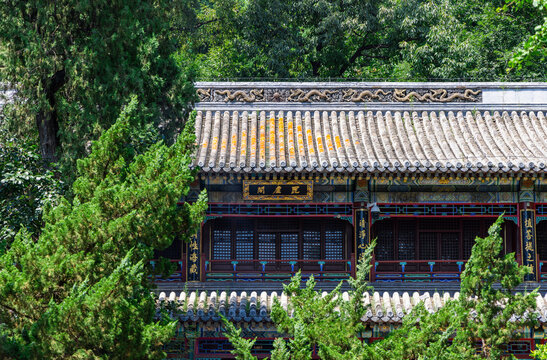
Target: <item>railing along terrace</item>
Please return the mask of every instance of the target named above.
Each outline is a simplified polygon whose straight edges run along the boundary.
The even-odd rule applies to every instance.
[[[186,282],[186,263],[185,259],[165,259],[161,260],[155,259],[150,261],[151,266],[153,271],[153,281],[158,282]],[[170,269],[160,269],[160,267],[166,266],[161,262],[167,261],[170,265]],[[163,274],[164,270],[166,274]]]
[[[382,261],[375,261],[372,273],[371,280],[381,282],[455,282],[460,281],[460,276],[465,266],[466,260],[386,260]]]
[[[300,270],[302,275],[302,279],[306,280],[313,274],[315,281],[339,281],[354,275],[354,268],[352,259],[334,260],[319,259],[317,260],[304,260],[300,259],[288,260],[236,260],[231,259],[227,260],[209,260],[205,261],[205,272],[206,280],[211,281],[259,281],[263,282],[272,281],[284,281],[288,280]]]

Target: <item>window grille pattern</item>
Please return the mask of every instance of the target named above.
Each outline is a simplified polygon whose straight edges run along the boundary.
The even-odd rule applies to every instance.
[[[459,233],[440,233],[441,249],[441,260],[459,260]]]
[[[410,260],[414,259],[415,255],[416,235],[416,221],[401,221],[399,225],[398,234],[398,260]]]
[[[283,260],[298,259],[298,233],[280,233],[281,244],[280,248],[281,254],[281,259]]]
[[[331,260],[342,260],[350,258],[349,252],[353,250],[347,246],[353,242],[352,232],[348,223],[341,220],[327,219],[309,219],[258,218],[254,219],[230,218],[209,221],[204,231],[211,240],[209,244],[203,245],[209,250],[212,260]]]
[[[437,243],[436,234],[431,232],[422,232],[419,236],[420,241],[419,245],[420,253],[420,260],[435,260],[437,257]]]
[[[215,229],[212,234],[213,250],[213,260],[226,260],[231,258],[231,230]]]
[[[344,232],[341,230],[325,230],[325,259],[330,260],[339,260],[343,259],[343,252]]]
[[[303,231],[302,236],[303,234],[303,254],[302,258],[305,260],[313,260],[321,258],[321,233],[318,231],[311,231]]]
[[[276,233],[258,233],[258,260],[271,260],[276,258]]]
[[[393,228],[390,222],[380,223],[380,228],[378,232],[377,239],[377,245],[375,251],[377,261],[378,260],[394,260],[394,254],[393,247],[394,239]]]
[[[376,260],[464,260],[469,258],[476,236],[484,237],[493,219],[461,219],[445,218],[429,219],[417,218],[412,220],[406,219],[395,219],[383,220],[373,226],[373,236],[379,240],[375,251]],[[545,223],[543,247],[543,255],[547,260],[547,222]],[[541,231],[538,226],[538,238]]]
[[[246,260],[253,259],[254,253],[254,232],[251,230],[236,230],[235,236],[236,260]]]

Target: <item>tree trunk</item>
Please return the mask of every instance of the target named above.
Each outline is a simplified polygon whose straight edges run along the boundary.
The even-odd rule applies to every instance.
[[[58,135],[59,127],[58,120],[55,97],[55,93],[65,84],[65,70],[59,70],[50,78],[42,82],[50,107],[50,111],[42,110],[36,116],[36,123],[39,135],[40,147],[42,158],[48,162],[55,162],[58,160],[57,153],[60,141]]]
[[[56,162],[58,159],[56,153],[59,145],[58,132],[59,128],[56,114],[54,110],[48,112],[42,111],[37,114],[36,118],[36,122],[38,130],[41,154],[43,159],[48,162]]]

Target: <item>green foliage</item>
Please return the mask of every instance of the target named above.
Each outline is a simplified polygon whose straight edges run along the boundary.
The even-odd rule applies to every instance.
[[[164,317],[156,318],[156,306],[144,266],[152,256],[153,249],[168,246],[177,232],[182,240],[191,235],[199,226],[205,206],[205,193],[195,205],[185,204],[178,210],[176,204],[182,193],[186,194],[195,175],[189,168],[195,139],[191,120],[171,148],[159,142],[139,155],[131,144],[130,133],[131,119],[140,110],[137,100],[134,96],[119,117],[118,121],[93,144],[90,156],[78,162],[78,177],[73,186],[74,201],[61,198],[59,205],[46,211],[44,215],[45,225],[38,239],[33,241],[24,229],[17,236],[11,247],[0,259],[0,358],[15,359],[163,359],[162,345],[169,341],[175,326]]]
[[[2,254],[11,243],[22,225],[25,228],[36,237],[43,225],[42,216],[43,209],[50,203],[55,203],[63,190],[63,183],[56,172],[48,167],[41,159],[35,144],[29,140],[9,137],[4,132],[0,132],[0,254]]]
[[[462,275],[461,292],[457,310],[457,319],[464,330],[459,330],[452,346],[459,347],[470,346],[478,338],[481,342],[481,356],[490,359],[497,359],[502,355],[501,346],[513,338],[524,325],[533,325],[533,318],[530,314],[536,307],[537,290],[530,293],[513,293],[514,289],[522,282],[529,269],[518,265],[512,253],[502,256],[503,241],[501,235],[501,225],[503,221],[501,217],[490,227],[487,238],[477,238],[470,258]],[[502,288],[496,288],[494,284],[500,284]]]
[[[376,242],[374,241],[368,246],[364,255],[358,263],[356,278],[348,280],[352,290],[345,294],[340,291],[343,281],[331,292],[325,296],[315,290],[316,283],[312,276],[306,283],[306,287],[301,290],[301,274],[297,273],[292,279],[290,283],[284,286],[284,291],[290,298],[286,309],[276,300],[273,305],[270,315],[279,332],[290,338],[287,344],[280,338],[275,344],[275,349],[272,353],[272,359],[284,359],[305,360],[312,358],[312,350],[315,346],[318,350],[318,356],[322,359],[361,359],[366,355],[368,347],[364,346],[359,337],[365,326],[361,320],[368,308],[363,305],[362,298],[372,289],[367,282],[367,278],[370,271],[372,255]],[[228,338],[235,347],[233,354],[240,360],[254,359],[250,352],[255,340],[240,340],[241,329],[236,329],[234,325],[224,320]]]
[[[486,81],[498,81],[514,78],[518,80],[538,78],[546,78],[547,62],[541,61],[531,64],[518,73],[507,74],[506,68],[515,48],[534,31],[529,22],[537,21],[538,17],[529,5],[518,9],[514,8],[503,11],[499,9],[503,2],[496,0],[468,0],[464,1],[442,0],[428,3],[429,13],[428,27],[425,41],[412,41],[401,43],[403,61],[408,62],[410,78],[414,80],[462,78]]]
[[[518,8],[522,8],[531,4],[536,8],[539,15],[542,16],[542,22],[534,28],[535,32],[523,42],[521,47],[517,49],[514,55],[511,59],[509,63],[510,68],[516,69],[521,72],[525,69],[529,68],[535,62],[539,61],[544,63],[547,57],[547,0],[524,0],[508,1],[504,9],[506,9],[510,6],[514,6]]]
[[[514,49],[535,31],[532,24],[541,18],[530,5],[498,12],[503,0],[414,0],[406,1],[390,0],[368,1],[346,0],[340,2],[307,0],[217,0],[198,3],[195,26],[179,34],[181,40],[180,58],[196,58],[196,65],[199,76],[206,79],[232,78],[348,78],[403,80],[452,79],[462,78],[498,81],[507,78],[506,67]],[[510,75],[529,78],[545,78],[546,59],[528,64],[520,73]]]
[[[547,358],[547,344],[539,344],[537,345],[536,346],[536,350],[532,351],[531,356],[532,356],[536,359],[541,360],[546,360]]]
[[[234,346],[234,350],[231,351],[234,356],[239,360],[256,360],[257,358],[251,354],[251,350],[255,343],[257,339],[245,339],[241,337],[241,333],[242,329],[237,328],[230,322],[226,318],[222,317],[223,322],[226,330],[226,334],[229,340],[232,344]]]
[[[170,36],[174,12],[187,6],[187,1],[155,0],[102,0],[96,1],[64,0],[17,0],[0,2],[0,77],[2,84],[17,90],[13,105],[6,108],[8,126],[12,133],[35,135],[37,122],[40,132],[41,154],[49,160],[52,150],[68,168],[70,175],[74,175],[76,160],[89,153],[91,140],[95,140],[115,122],[121,108],[132,93],[139,96],[138,110],[131,119],[132,142],[145,148],[157,139],[157,127],[162,128],[165,139],[171,139],[183,125],[188,104],[194,97],[191,74],[181,71],[172,55],[176,50],[176,41]]]
[[[470,258],[461,277],[461,289],[459,297],[446,302],[442,308],[433,313],[422,304],[415,307],[411,313],[405,316],[402,326],[385,339],[368,345],[361,342],[359,338],[365,326],[361,321],[367,310],[362,301],[370,290],[366,281],[374,243],[367,250],[366,256],[359,263],[356,278],[349,280],[352,290],[345,298],[340,292],[340,286],[323,298],[314,288],[315,284],[313,278],[307,281],[305,289],[300,289],[301,275],[297,274],[283,290],[290,297],[286,310],[276,301],[271,312],[271,317],[280,332],[291,338],[285,347],[279,344],[274,353],[282,359],[311,359],[311,348],[316,345],[320,359],[460,359],[500,359],[503,353],[503,345],[517,337],[521,327],[534,325],[537,290],[530,293],[514,293],[514,288],[522,282],[529,269],[517,264],[513,254],[502,255],[503,240],[500,234],[502,221],[502,216],[490,227],[488,237],[477,239]],[[236,349],[234,353],[241,359],[251,359],[251,348],[255,341],[235,341],[241,332],[231,324],[227,324],[227,335]]]
[[[514,288],[522,282],[529,269],[518,265],[513,254],[502,255],[503,241],[501,233],[502,216],[490,227],[487,238],[477,238],[471,256],[461,277],[461,289],[459,298],[448,303],[438,312],[431,314],[422,306],[416,309],[411,316],[406,317],[402,327],[383,342],[375,346],[378,354],[384,359],[396,358],[491,359],[501,359],[503,345],[517,337],[520,330],[525,326],[530,326],[534,324],[537,290],[530,293],[514,293]],[[453,337],[452,343],[448,342]]]

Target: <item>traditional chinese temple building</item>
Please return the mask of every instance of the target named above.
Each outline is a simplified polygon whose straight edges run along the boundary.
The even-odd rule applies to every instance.
[[[364,338],[369,341],[386,335],[419,300],[434,310],[450,298],[458,295],[459,279],[477,235],[484,235],[490,224],[501,214],[506,219],[503,227],[504,251],[516,253],[517,261],[533,270],[527,279],[534,286],[547,279],[547,84],[538,83],[235,83],[196,83],[200,102],[195,105],[197,147],[194,164],[200,171],[192,192],[183,200],[190,201],[203,189],[207,189],[210,204],[200,232],[189,244],[176,243],[161,254],[176,263],[177,273],[159,284],[162,300],[177,303],[182,310],[179,335],[168,347],[171,358],[230,358],[228,342],[222,336],[218,313],[243,325],[247,336],[259,338],[255,353],[266,356],[277,334],[268,316],[274,297],[286,303],[281,284],[301,269],[304,279],[313,273],[321,288],[328,289],[355,272],[355,264],[371,238],[378,238],[370,278],[376,290],[367,301],[371,304]],[[524,338],[508,345],[507,352],[525,357],[544,336],[543,324],[547,325],[547,298],[537,298],[541,314],[539,327],[525,330]]]

